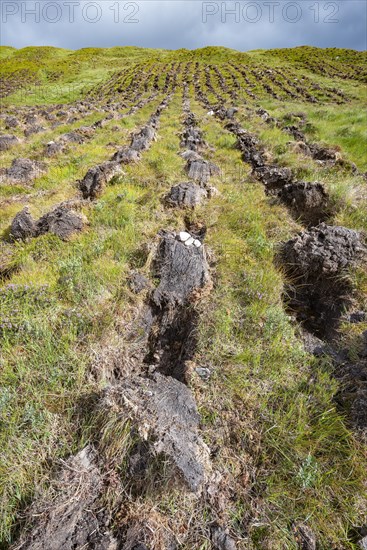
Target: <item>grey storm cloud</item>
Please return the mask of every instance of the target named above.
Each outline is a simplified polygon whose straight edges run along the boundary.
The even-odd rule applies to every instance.
[[[302,45],[310,45],[322,47],[341,47],[362,50],[366,48],[367,8],[365,0],[299,0],[295,1],[279,0],[264,0],[228,2],[222,1],[178,0],[143,0],[129,1],[107,0],[26,0],[1,0],[1,44],[19,48],[31,45],[50,45],[73,49],[91,46],[104,47],[129,45],[145,47],[174,49],[181,48],[191,49],[210,45],[225,46],[243,51],[262,48],[290,47]]]

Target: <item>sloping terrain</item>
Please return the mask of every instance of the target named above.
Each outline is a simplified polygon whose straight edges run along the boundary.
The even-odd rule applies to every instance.
[[[43,550],[113,550],[358,549],[367,547],[367,189],[365,52],[308,48],[247,52],[209,47],[194,51],[171,51],[130,48],[63,50],[52,48],[1,49],[0,168],[0,340],[0,466],[0,548]]]

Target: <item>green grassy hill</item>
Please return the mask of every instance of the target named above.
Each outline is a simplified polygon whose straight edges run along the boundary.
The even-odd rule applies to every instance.
[[[132,47],[86,48],[76,51],[47,47],[10,48],[0,46],[0,234],[0,547],[131,550],[358,549],[366,533],[367,274],[364,253],[367,231],[367,169],[366,52],[306,47],[243,52],[217,47],[172,51]],[[291,240],[299,247],[290,261],[283,243]],[[182,231],[189,232],[198,244],[180,242]],[[89,445],[90,460],[77,454]],[[347,228],[340,238],[334,236],[335,227]]]

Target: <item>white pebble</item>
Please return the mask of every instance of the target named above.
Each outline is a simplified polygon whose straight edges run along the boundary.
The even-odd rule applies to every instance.
[[[179,237],[181,241],[185,242],[186,241],[191,237],[189,233],[184,231],[183,231],[179,233]]]
[[[201,242],[197,239],[196,238],[193,242],[194,246],[198,248],[201,246]]]
[[[186,240],[184,244],[186,245],[184,246],[190,246],[194,243],[194,239],[191,237],[187,240]]]

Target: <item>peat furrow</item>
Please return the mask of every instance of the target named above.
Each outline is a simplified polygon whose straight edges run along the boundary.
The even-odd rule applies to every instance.
[[[226,128],[237,137],[237,146],[242,152],[242,157],[244,161],[252,165],[253,175],[264,184],[266,194],[277,199],[286,206],[293,217],[307,226],[312,226],[325,221],[335,213],[335,208],[323,184],[319,182],[307,182],[297,180],[291,169],[268,163],[268,154],[256,136],[241,127],[239,123],[233,120],[238,109],[234,107],[227,108],[223,105],[219,107],[211,105],[209,113],[214,115],[222,121],[227,121]],[[201,101],[204,106],[208,109],[208,100]],[[202,93],[197,93],[197,99],[202,98]]]
[[[194,334],[196,320],[195,303],[211,289],[211,279],[203,245],[197,246],[182,239],[180,234],[164,230],[160,232],[152,267],[152,276],[160,282],[155,288],[146,280],[143,287],[149,289],[138,320],[144,327],[145,337],[139,339],[139,346],[126,365],[115,367],[108,387],[93,401],[97,419],[92,443],[65,463],[57,474],[62,483],[53,480],[51,492],[34,501],[27,515],[31,519],[28,529],[24,530],[14,548],[43,548],[72,550],[77,546],[91,545],[111,550],[117,548],[135,548],[143,541],[150,544],[162,531],[160,527],[154,533],[147,533],[137,517],[116,534],[111,531],[112,511],[104,506],[104,483],[108,485],[112,467],[118,467],[118,462],[106,463],[103,448],[104,432],[112,417],[120,429],[130,433],[131,443],[126,453],[129,496],[119,493],[115,509],[121,508],[125,514],[143,491],[147,475],[151,479],[157,457],[163,457],[166,464],[165,482],[170,481],[198,495],[202,494],[211,472],[209,449],[200,437],[199,428],[200,419],[194,398],[186,383],[186,363],[195,351]],[[178,539],[171,531],[165,543],[176,549]],[[146,137],[145,132],[133,135],[131,147]],[[214,529],[213,536],[222,536],[218,529]],[[78,499],[74,499],[76,490],[80,491]],[[41,512],[47,509],[47,515]]]
[[[313,90],[322,94],[329,100],[338,104],[344,103],[346,97],[342,92],[322,86],[308,78],[302,76],[302,81],[304,85],[300,84],[298,76],[294,75],[292,81],[289,76],[285,77],[281,71],[272,68],[263,70],[256,69],[252,70],[252,74],[258,79],[260,78],[261,80],[265,77],[270,80],[273,84],[277,86],[286,93],[286,95],[293,99],[301,99],[311,103],[325,102],[325,97],[316,97],[309,92],[309,90]],[[284,84],[279,80],[279,76],[284,79],[290,88],[286,88]],[[287,99],[287,98],[277,98],[282,100]],[[340,101],[342,97],[344,101]]]
[[[255,68],[249,70],[255,79],[264,89],[269,94],[276,99],[283,101],[288,99],[295,100],[302,100],[312,103],[323,102],[327,100],[340,104],[350,100],[343,91],[325,86],[321,86],[305,76],[292,75],[292,79],[277,68],[267,68],[261,69]],[[243,68],[231,63],[228,66],[240,73],[248,86],[254,89],[255,85],[249,79]],[[268,83],[279,88],[285,96],[280,96]],[[325,97],[316,97],[309,92],[309,90],[322,93]],[[252,99],[257,99],[249,89],[245,90]],[[263,82],[265,77],[270,83]]]
[[[325,146],[318,143],[308,141],[302,129],[307,123],[306,117],[304,113],[288,113],[283,119],[296,123],[292,124],[279,120],[270,115],[268,111],[260,107],[253,112],[269,125],[273,125],[294,138],[295,142],[291,148],[295,153],[310,157],[318,163],[323,166],[331,167],[335,166],[341,169],[348,169],[354,174],[364,176],[365,174],[359,172],[355,164],[344,159],[338,147]]]
[[[297,220],[302,220],[309,227],[292,239],[279,244],[275,259],[276,265],[284,271],[286,278],[283,297],[285,307],[299,325],[305,347],[313,355],[328,357],[332,364],[335,377],[341,381],[340,390],[336,400],[343,408],[353,426],[365,434],[367,429],[367,336],[365,332],[358,336],[354,345],[349,349],[345,348],[339,332],[341,322],[363,322],[367,314],[355,310],[352,280],[349,275],[349,269],[361,266],[366,267],[367,258],[366,237],[356,231],[340,226],[327,225],[323,220],[328,217],[329,199],[321,183],[297,182],[291,169],[268,163],[266,151],[257,138],[243,128],[236,122],[230,120],[225,127],[237,137],[237,146],[242,152],[242,160],[252,166],[254,176],[264,184],[266,194],[275,194]],[[226,117],[218,116],[221,120]]]
[[[192,360],[195,354],[200,301],[213,288],[203,240],[206,233],[187,227],[185,231],[177,232],[165,230],[160,231],[151,266],[151,276],[159,282],[155,288],[142,274],[134,272],[132,280],[134,291],[147,293],[138,324],[144,328],[144,333],[127,367],[114,371],[113,384],[104,393],[100,407],[104,410],[116,410],[132,419],[132,429],[137,431],[142,440],[133,449],[129,483],[134,499],[144,490],[144,475],[153,475],[149,467],[154,456],[161,454],[170,462],[166,474],[174,484],[178,483],[198,496],[206,494],[211,476],[210,452],[200,436],[200,419],[194,397],[187,385],[192,373]],[[184,86],[184,117],[181,147],[193,152],[205,149],[207,145],[190,110],[186,86]],[[138,540],[143,540],[150,546],[160,530],[153,534],[148,533],[136,519],[124,533],[123,543],[129,542],[133,548]],[[213,529],[213,536],[226,538],[230,549],[235,543],[218,528]],[[177,543],[176,533],[172,533],[170,543],[174,549]]]
[[[78,120],[86,117],[92,113],[101,112],[107,112],[108,114],[91,125],[83,125],[79,128],[71,130],[65,134],[59,136],[58,140],[63,141],[77,142],[81,143],[81,140],[88,137],[93,130],[106,124],[109,120],[114,119],[118,120],[134,113],[139,108],[147,102],[147,98],[143,99],[141,98],[138,102],[132,101],[130,106],[126,103],[109,103],[103,108],[96,108],[85,111],[79,116],[74,116],[63,122],[59,120],[55,122],[48,128],[37,126],[39,130],[32,132],[25,131],[26,138],[37,133],[48,131],[65,125],[74,123]],[[8,150],[14,146],[21,143],[30,143],[27,139],[22,139],[17,136],[10,134],[2,134],[0,137],[0,152]],[[49,148],[50,152],[61,150],[63,148],[56,146]],[[124,109],[128,109],[127,112],[120,112]],[[54,141],[50,141],[49,144],[54,145]],[[151,97],[155,97],[154,93]],[[148,101],[152,100],[148,97]],[[66,109],[70,109],[69,105]],[[16,123],[19,125],[19,121]],[[47,155],[47,146],[46,153]]]
[[[121,72],[117,71],[106,81],[99,83],[90,89],[86,95],[87,99],[95,100],[99,98],[103,100],[106,96],[110,98],[117,97],[119,100],[124,99],[129,99],[131,100],[136,97],[136,93],[143,89],[146,93],[150,87],[145,85],[150,82],[153,72],[154,66],[149,67],[148,73],[144,64],[134,65],[126,71]]]
[[[213,85],[212,81],[210,68],[209,66],[205,66],[204,68],[205,78],[206,87],[212,95],[214,95],[219,103],[224,103],[225,99],[219,94]]]
[[[160,284],[153,294],[151,303],[153,316],[155,320],[149,338],[149,352],[145,359],[151,369],[166,375],[172,376],[182,382],[187,382],[187,367],[195,352],[195,335],[198,317],[198,313],[193,304],[199,298],[203,288],[210,289],[210,278],[203,245],[206,229],[204,224],[192,224],[187,220],[185,229],[177,234],[163,232],[154,268],[160,279]],[[184,87],[183,109],[184,113],[183,130],[181,136],[181,147],[185,151],[180,155],[188,160],[185,168],[191,181],[175,184],[163,199],[166,206],[180,208],[194,208],[204,200],[212,196],[214,189],[207,184],[211,176],[219,173],[218,167],[203,158],[198,152],[208,147],[194,115],[190,110],[186,87]]]
[[[215,77],[221,90],[231,98],[231,100],[235,100],[238,98],[238,94],[229,87],[227,83],[226,79],[216,65],[212,65],[211,68],[215,74]],[[234,84],[237,81],[233,80]]]
[[[180,144],[182,151],[180,155],[186,162],[185,169],[188,175],[189,181],[179,183],[173,186],[168,194],[164,198],[165,204],[172,207],[189,208],[194,208],[217,192],[215,188],[209,185],[209,180],[211,176],[219,174],[219,168],[213,163],[203,157],[202,154],[208,147],[201,130],[197,125],[197,120],[194,114],[190,110],[190,103],[188,97],[188,84],[184,85],[183,106],[184,118]],[[199,246],[197,239],[192,237],[195,243]]]
[[[274,73],[272,69],[267,69],[263,70],[257,69],[252,69],[251,72],[257,82],[258,80],[265,90],[277,100],[284,101],[286,98],[280,96],[270,87],[268,83],[264,82],[264,76],[271,82],[276,85],[277,85],[276,79]],[[307,93],[305,94],[305,100],[315,104],[318,100],[313,96]]]
[[[20,241],[40,236],[50,232],[63,240],[68,240],[72,235],[81,231],[87,226],[88,222],[85,216],[78,212],[82,206],[87,206],[102,193],[106,185],[116,176],[122,173],[121,165],[133,162],[138,162],[142,151],[147,150],[156,136],[156,130],[161,112],[165,109],[171,98],[169,97],[162,101],[150,118],[147,124],[138,131],[132,134],[130,146],[117,150],[111,160],[99,164],[89,169],[82,180],[77,183],[83,198],[78,197],[59,203],[37,220],[33,218],[27,206],[17,213],[10,226],[8,233],[2,242],[0,260],[0,280],[8,279],[19,267],[14,260],[14,241]]]
[[[242,87],[238,78],[234,72],[229,65],[222,65],[221,69],[226,71],[228,79],[232,79],[232,90],[231,88],[232,99],[236,101],[240,98],[240,92],[242,89]]]
[[[85,117],[96,112],[101,113],[113,113],[115,110],[127,107],[123,102],[113,104],[106,102],[106,106],[100,105],[94,105],[90,102],[84,100],[73,104],[62,105],[40,108],[33,108],[24,114],[18,110],[16,116],[7,114],[0,117],[4,120],[5,131],[14,129],[21,130],[26,138],[57,128],[62,125],[72,124]]]
[[[45,156],[54,158],[57,154],[66,153],[70,144],[81,145],[93,137],[96,131],[103,128],[115,119],[109,115],[89,126],[84,126],[62,135],[55,141],[48,142],[38,155],[39,159],[35,156],[35,160],[27,158],[17,158],[13,159],[11,166],[7,168],[0,168],[0,183],[10,184],[16,184],[24,186],[31,186],[36,178],[43,176],[47,171],[48,166],[41,159]],[[117,119],[121,119],[136,113],[141,108],[156,98],[155,93],[151,97],[141,100],[135,105],[132,106],[127,113],[119,114]]]
[[[149,149],[152,143],[156,138],[156,133],[159,123],[159,119],[162,112],[167,106],[172,97],[169,96],[162,101],[147,123],[138,131],[132,134],[130,145],[122,147],[116,151],[110,160],[100,164],[88,170],[83,179],[79,181],[78,185],[84,199],[88,199],[93,200],[100,196],[105,186],[114,176],[122,171],[121,166],[122,165],[140,161],[142,152]]]
[[[161,112],[167,105],[169,98],[162,101],[147,123],[139,130],[132,134],[130,146],[118,150],[113,156],[111,160],[99,164],[89,169],[83,178],[78,183],[78,187],[84,200],[94,200],[101,195],[105,186],[117,175],[122,173],[121,165],[139,161],[141,152],[148,149],[155,138]],[[11,224],[9,233],[10,239],[19,241],[34,237],[50,232],[63,239],[68,239],[73,233],[81,231],[86,223],[85,218],[74,211],[73,207],[79,207],[85,204],[76,198],[57,205],[49,212],[44,215],[38,220],[33,219],[27,206],[17,214]]]
[[[245,70],[241,67],[237,67],[236,65],[232,63],[228,63],[229,67],[233,69],[239,73],[244,81],[245,81],[247,87],[241,87],[252,100],[258,100],[259,98],[254,94],[253,90],[255,87],[254,83],[249,79],[247,74]]]
[[[335,103],[340,104],[350,100],[346,95],[345,95],[343,91],[335,88],[330,88],[326,86],[318,88],[319,85],[315,83],[309,78],[302,75],[302,84],[300,84],[300,78],[296,77],[292,80],[279,69],[273,69],[275,73],[287,83],[290,87],[295,89],[303,99],[303,97],[309,98],[310,96],[308,89],[312,89],[319,90]]]
[[[75,143],[82,144],[89,140],[97,130],[104,128],[111,120],[121,120],[136,113],[140,109],[155,99],[157,95],[157,91],[148,97],[140,100],[129,108],[127,112],[123,113],[112,113],[101,119],[89,126],[83,126],[60,136],[55,140],[48,142],[45,147],[44,154],[49,157],[58,154],[67,152],[68,143]]]
[[[217,69],[216,73],[217,73],[218,77],[217,80],[219,85],[221,89],[226,95],[230,101],[236,100],[238,97],[237,93],[233,94],[233,90],[230,89],[227,85],[223,85],[223,82],[224,78],[221,72]],[[268,86],[263,84],[263,87],[265,87],[266,91],[276,99],[284,100],[281,98],[275,94],[274,93],[272,89]],[[225,98],[221,98],[220,104],[224,104],[225,102]],[[257,80],[258,82],[262,82],[262,80],[258,78]],[[249,96],[253,98],[250,93]]]

